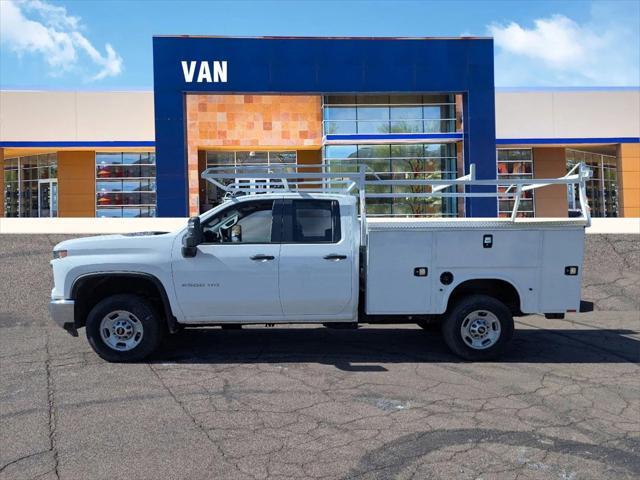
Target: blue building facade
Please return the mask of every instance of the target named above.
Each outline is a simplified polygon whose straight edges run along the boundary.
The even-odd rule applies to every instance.
[[[352,159],[364,160],[393,173],[406,171],[395,167],[403,164],[436,169],[443,179],[468,171],[470,164],[475,164],[477,179],[494,179],[496,175],[493,40],[488,38],[424,39],[371,38],[231,38],[209,37],[153,37],[154,89],[157,177],[157,215],[167,217],[192,215],[206,201],[192,172],[216,161],[240,162],[245,157],[255,159],[288,158],[290,150],[283,151],[283,138],[288,138],[289,116],[285,113],[266,121],[254,104],[272,94],[274,101],[296,95],[317,100],[322,119],[320,131],[314,132],[316,120],[296,117],[290,120],[309,138],[321,137],[321,145],[308,144],[322,149],[318,160],[341,168]],[[497,214],[496,198],[468,198],[463,211],[466,216],[491,217]],[[235,125],[237,117],[253,129],[256,121],[267,130],[258,143],[230,137],[243,128]],[[239,107],[207,108],[197,97],[219,105],[232,98]],[[401,205],[381,205],[380,213],[405,214]],[[461,213],[457,206],[443,205],[439,211],[451,215]],[[234,128],[224,131],[215,126],[216,120]],[[272,129],[284,129],[281,136],[274,135]]]

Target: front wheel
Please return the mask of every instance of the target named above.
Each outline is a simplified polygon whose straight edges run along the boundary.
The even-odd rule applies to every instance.
[[[500,355],[513,336],[514,328],[513,318],[509,309],[500,301],[492,297],[484,295],[473,295],[462,299],[456,303],[443,323],[442,328],[444,339],[448,347],[457,355],[467,360],[480,361],[493,359]]]
[[[142,360],[153,352],[160,345],[164,332],[163,324],[153,305],[143,297],[126,294],[119,294],[108,297],[96,304],[89,313],[86,324],[86,335],[89,343],[95,352],[102,358],[110,362],[130,362]]]

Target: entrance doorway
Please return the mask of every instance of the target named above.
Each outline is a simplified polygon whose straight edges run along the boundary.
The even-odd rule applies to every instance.
[[[44,179],[38,181],[38,217],[58,217],[58,187],[57,180],[53,179]]]
[[[592,217],[619,217],[617,165],[617,157],[604,152],[609,152],[612,148],[602,147],[603,152],[566,149],[567,172],[579,162],[584,162],[592,171],[593,175],[586,183],[586,192]],[[578,196],[578,190],[576,185],[568,185],[568,195],[569,217],[580,216]]]
[[[212,150],[206,152],[201,164],[201,168],[224,167],[232,171],[237,167],[258,166],[290,166],[290,170],[284,170],[294,172],[296,168],[297,154],[296,150],[284,151],[220,151]],[[207,181],[200,180],[200,211],[204,212],[224,202],[225,192]],[[255,192],[269,187],[269,179],[236,179],[235,183],[244,184],[253,188]],[[227,183],[231,183],[230,179]]]
[[[57,153],[45,153],[4,159],[4,168],[0,171],[0,175],[4,175],[4,189],[3,193],[4,213],[6,217],[58,217],[57,161]]]

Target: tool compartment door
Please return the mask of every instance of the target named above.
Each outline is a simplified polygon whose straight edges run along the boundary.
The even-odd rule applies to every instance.
[[[369,232],[366,283],[366,313],[371,314],[413,314],[428,313],[431,306],[432,270],[432,233],[427,231],[380,231],[374,230]],[[421,275],[425,272],[415,269],[426,269],[426,275]]]
[[[546,231],[544,236],[543,251],[543,262],[541,280],[541,295],[539,308],[541,313],[560,313],[570,310],[578,310],[580,305],[585,235],[584,228],[574,229],[567,228],[562,230]],[[577,273],[572,275],[566,269],[577,266]]]

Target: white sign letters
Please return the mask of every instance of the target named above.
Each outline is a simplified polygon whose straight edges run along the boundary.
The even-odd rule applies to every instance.
[[[181,64],[185,83],[192,83],[194,80],[194,76],[197,83],[227,83],[227,61],[213,61],[209,62],[205,61],[181,61]]]

